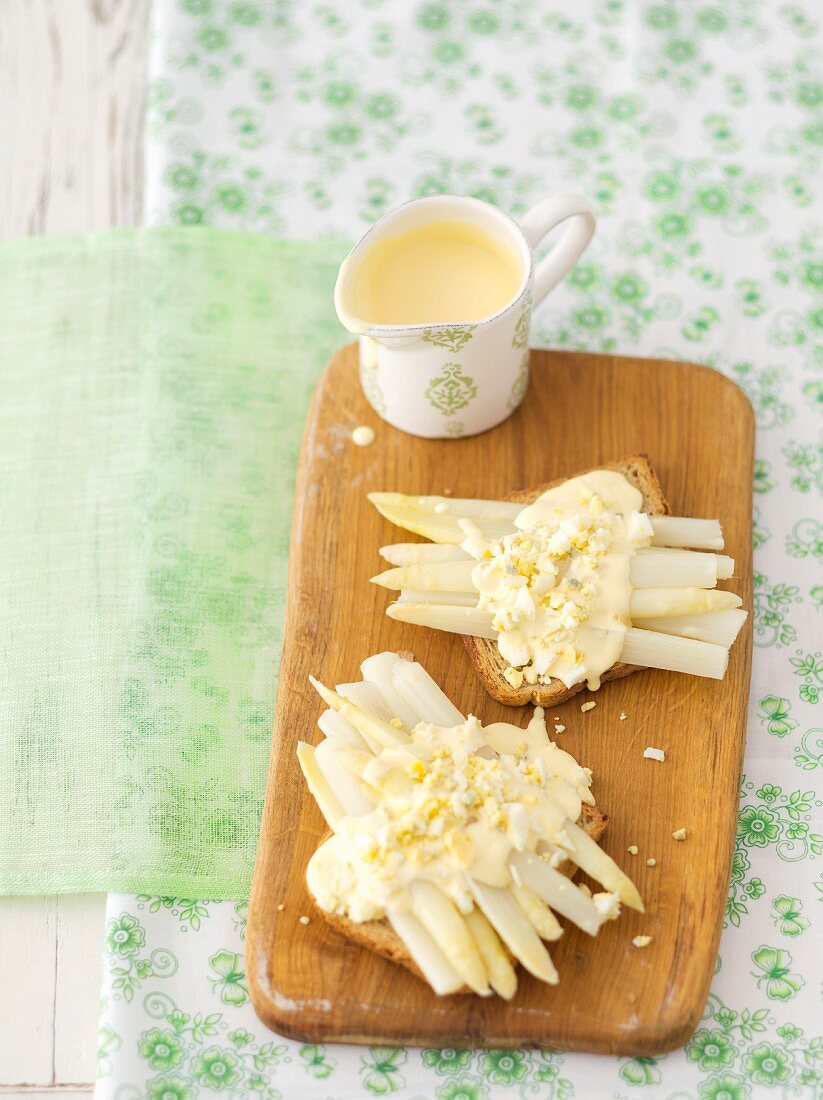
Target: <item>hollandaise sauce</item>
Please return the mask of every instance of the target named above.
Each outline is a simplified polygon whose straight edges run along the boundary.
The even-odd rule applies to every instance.
[[[353,280],[351,310],[362,321],[371,325],[393,325],[474,322],[495,314],[509,303],[520,288],[523,276],[522,263],[512,245],[472,223],[454,220],[441,220],[424,224],[397,235],[377,240],[362,260]]]

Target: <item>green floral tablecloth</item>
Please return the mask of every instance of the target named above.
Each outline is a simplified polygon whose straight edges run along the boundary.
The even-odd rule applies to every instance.
[[[389,207],[411,196],[448,191],[478,195],[518,215],[546,194],[573,187],[592,197],[601,219],[587,257],[535,318],[534,340],[548,345],[688,358],[710,363],[738,381],[752,399],[759,427],[755,487],[755,659],[748,748],[733,875],[717,972],[704,1020],[685,1050],[660,1058],[606,1058],[530,1052],[480,1052],[301,1046],[264,1032],[249,1007],[243,960],[244,905],[121,895],[109,898],[98,1095],[190,1099],[209,1096],[487,1100],[497,1096],[627,1100],[722,1100],[823,1096],[821,854],[823,543],[820,500],[823,487],[823,278],[820,157],[823,146],[820,9],[814,3],[586,0],[573,4],[515,0],[433,2],[386,0],[293,4],[286,0],[161,0],[156,9],[148,144],[148,216],[153,223],[224,225],[292,236],[354,236]]]

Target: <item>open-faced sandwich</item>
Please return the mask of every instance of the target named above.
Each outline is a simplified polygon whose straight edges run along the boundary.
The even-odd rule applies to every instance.
[[[433,542],[392,544],[379,552],[394,567],[371,579],[400,595],[386,612],[396,620],[462,634],[485,689],[503,704],[555,706],[586,686],[595,691],[602,682],[648,667],[722,679],[727,667],[729,649],[747,617],[738,596],[716,586],[733,575],[734,559],[718,553],[725,545],[718,520],[673,517],[646,456],[637,456],[500,501],[406,496],[399,493],[373,493],[368,497],[386,519]]]
[[[362,662],[362,682],[338,685],[336,692],[312,681],[328,708],[317,721],[325,739],[316,747],[301,741],[297,753],[306,781],[331,831],[309,861],[306,883],[321,913],[337,930],[424,978],[437,994],[472,993],[513,997],[518,963],[542,981],[555,985],[559,977],[544,942],[557,940],[563,933],[558,914],[593,936],[604,922],[618,917],[621,903],[642,912],[642,901],[633,883],[597,844],[607,822],[590,793],[591,773],[548,738],[542,709],[536,709],[526,729],[505,722],[485,726],[475,717],[462,715],[420,665],[395,653],[381,653]],[[579,868],[604,887],[595,894],[569,879]]]

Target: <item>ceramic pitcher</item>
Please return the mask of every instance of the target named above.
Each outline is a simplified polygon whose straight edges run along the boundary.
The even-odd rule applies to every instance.
[[[457,438],[482,432],[505,420],[524,399],[528,387],[529,329],[532,310],[570,270],[590,242],[596,221],[587,199],[574,193],[545,198],[524,216],[519,224],[499,209],[474,198],[445,195],[413,200],[382,217],[361,239],[342,264],[335,290],[335,306],[342,323],[360,338],[360,378],[364,394],[375,411],[391,425],[415,435],[430,438]],[[401,234],[436,221],[467,222],[508,243],[519,259],[523,277],[514,296],[498,311],[478,321],[425,324],[375,325],[353,313],[352,286],[358,266],[369,249],[383,236]],[[566,223],[556,244],[545,258],[536,263],[532,251],[560,223]]]

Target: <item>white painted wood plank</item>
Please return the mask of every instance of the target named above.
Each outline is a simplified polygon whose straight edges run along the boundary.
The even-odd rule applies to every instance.
[[[149,0],[2,0],[0,22],[0,177],[0,239],[47,233],[77,233],[113,226],[139,224],[141,215],[143,144]]]
[[[57,941],[54,1048],[54,1081],[62,1083],[80,1083],[94,1081],[95,1070],[106,896],[102,894],[86,895],[64,895],[57,898]]]
[[[0,998],[0,1084],[17,1085],[22,1083],[36,1085],[52,1084],[53,1078],[53,1020],[55,993],[56,933],[56,898],[25,897],[21,898],[0,898],[0,970],[4,990]]]
[[[140,223],[142,208],[142,163],[149,0],[0,0],[0,177],[0,240],[42,233],[65,234]],[[102,945],[103,899],[99,897],[0,899],[0,972],[6,993],[0,997],[0,1096],[92,1095],[92,1088],[21,1088],[93,1079]]]
[[[8,1100],[59,1100],[60,1097],[93,1096],[95,1090],[90,1086],[53,1086],[45,1089],[17,1087],[10,1087],[0,1086],[0,1096]]]

